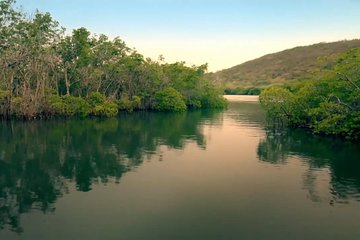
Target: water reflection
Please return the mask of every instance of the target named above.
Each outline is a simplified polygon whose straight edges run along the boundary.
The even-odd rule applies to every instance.
[[[298,130],[284,131],[271,129],[267,131],[264,139],[258,145],[257,153],[260,160],[266,162],[273,164],[287,164],[290,159],[295,158],[301,159],[308,169],[304,177],[304,186],[309,190],[310,198],[314,201],[322,201],[321,193],[316,190],[317,186],[322,178],[321,174],[325,172],[330,177],[329,182],[329,186],[326,190],[332,196],[328,200],[330,204],[339,203],[346,203],[350,200],[360,201],[360,145],[349,142],[310,135],[304,131]]]
[[[97,120],[80,120],[37,122],[4,122],[0,124],[0,229],[9,226],[13,231],[21,232],[20,215],[34,209],[38,209],[45,213],[53,212],[55,203],[57,199],[68,192],[67,184],[69,180],[75,182],[78,191],[90,191],[93,184],[119,181],[123,174],[141,164],[143,160],[157,153],[160,145],[165,145],[171,148],[182,149],[188,141],[195,142],[199,148],[205,149],[206,141],[201,128],[203,122],[210,122],[219,121],[218,114],[212,111],[195,111],[181,114],[143,113],[124,114],[117,119]]]
[[[121,236],[127,239],[220,239],[244,238],[253,239],[284,239],[288,235],[301,236],[305,239],[328,239],[330,235],[340,239],[340,234],[348,233],[349,238],[360,235],[356,225],[360,218],[359,211],[360,188],[359,145],[315,137],[300,131],[287,132],[267,130],[264,114],[257,102],[230,102],[229,109],[222,113],[208,111],[179,114],[144,113],[124,114],[117,119],[56,121],[24,123],[20,122],[0,123],[0,227],[5,229],[0,232],[0,239],[27,239],[56,238],[117,239]],[[19,236],[7,229],[21,233],[21,223],[27,231]],[[139,167],[134,174],[125,174]],[[45,216],[38,211],[53,214]],[[112,184],[122,181],[120,186]],[[340,205],[341,201],[350,203]],[[163,158],[165,162],[156,162]],[[187,149],[180,152],[176,149]]]
[[[266,116],[259,103],[259,102],[253,100],[251,101],[244,99],[244,97],[239,99],[233,97],[228,99],[232,100],[229,103],[229,108],[225,113],[227,117],[235,121],[236,126],[241,126],[249,128],[263,129],[266,124]],[[252,95],[248,97],[253,97]]]

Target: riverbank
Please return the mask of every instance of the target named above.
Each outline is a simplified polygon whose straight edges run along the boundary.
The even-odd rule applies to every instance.
[[[24,105],[23,99],[18,97],[12,100],[5,98],[0,99],[1,106],[0,111],[0,118],[7,119],[21,119],[25,120],[38,119],[48,119],[56,117],[64,117],[62,118],[77,117],[81,118],[90,117],[113,117],[117,115],[121,112],[146,111],[171,112],[182,112],[190,109],[213,108],[224,108],[227,104],[226,99],[220,96],[212,96],[212,98],[208,98],[204,97],[200,99],[197,106],[187,105],[182,95],[174,89],[169,88],[164,91],[158,93],[155,97],[154,103],[146,107],[141,97],[135,96],[131,99],[123,99],[119,100],[106,98],[105,96],[98,92],[92,93],[86,98],[70,96],[63,96],[53,95],[44,100],[38,112],[31,112],[31,103],[26,103],[25,107]]]

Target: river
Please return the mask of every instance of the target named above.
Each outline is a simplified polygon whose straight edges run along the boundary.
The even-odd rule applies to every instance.
[[[232,97],[227,111],[193,111],[178,114],[142,112],[123,114],[114,119],[98,120],[94,119],[21,122],[0,122],[0,239],[64,239],[182,240],[295,239],[360,239],[360,144],[314,136],[303,131],[292,131],[276,130],[267,127],[264,113],[255,97]]]

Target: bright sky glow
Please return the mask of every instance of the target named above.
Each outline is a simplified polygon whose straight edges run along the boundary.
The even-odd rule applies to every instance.
[[[50,12],[55,19],[70,32],[76,28],[85,27],[93,33],[103,33],[111,37],[120,36],[130,47],[134,47],[145,56],[155,59],[162,54],[167,62],[185,61],[189,64],[198,64],[209,63],[209,71],[215,71],[233,66],[266,54],[301,45],[307,45],[315,43],[360,38],[360,0],[211,0],[104,0],[100,1],[92,0],[18,0],[17,5],[22,5],[26,12],[33,12],[36,8],[43,12]]]

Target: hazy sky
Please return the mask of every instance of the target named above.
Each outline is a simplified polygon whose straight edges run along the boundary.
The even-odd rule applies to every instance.
[[[120,36],[130,47],[134,47],[145,56],[156,59],[160,54],[164,55],[166,61],[171,62],[184,60],[189,64],[197,64],[208,63],[210,72],[230,67],[266,54],[300,45],[348,39],[360,38],[360,0],[229,0],[130,0],[126,1],[120,0],[18,0],[18,5],[22,5],[27,12],[32,12],[37,8],[43,12],[50,12],[57,21],[70,31],[75,28],[85,27],[94,33],[103,33],[111,37]]]

